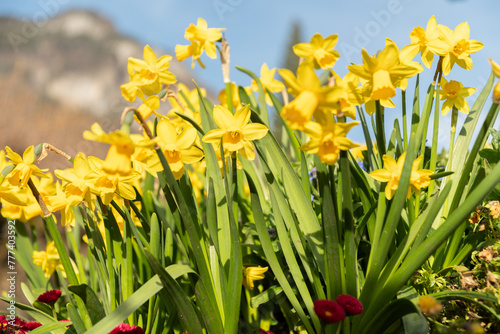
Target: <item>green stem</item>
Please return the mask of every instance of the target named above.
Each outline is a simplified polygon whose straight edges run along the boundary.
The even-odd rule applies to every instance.
[[[458,118],[458,109],[454,106],[452,109],[451,129],[450,132],[450,144],[448,160],[448,166],[450,167],[452,163],[453,157],[454,146],[456,131],[457,122]]]
[[[380,157],[381,157],[386,154],[386,146],[385,133],[384,120],[384,116],[383,114],[384,110],[380,104],[380,100],[376,100],[376,124],[377,132],[376,136],[377,140],[377,144],[379,151],[379,153]]]
[[[407,119],[406,100],[406,91],[404,90],[402,90],[402,112],[403,132],[403,151],[406,151],[407,149],[408,142],[407,127]]]
[[[435,102],[433,126],[432,146],[431,153],[430,166],[430,170],[434,172],[436,171],[437,157],[437,151],[439,132],[439,119],[440,113],[439,106],[440,108],[439,98],[436,98]],[[428,194],[431,195],[433,194],[433,191],[436,184],[436,180],[432,180],[429,186]],[[438,82],[435,91],[439,93],[439,84]]]
[[[228,110],[232,112],[233,112],[232,94],[231,89],[231,84],[232,83],[228,82],[226,83],[225,84],[225,90],[227,102]]]

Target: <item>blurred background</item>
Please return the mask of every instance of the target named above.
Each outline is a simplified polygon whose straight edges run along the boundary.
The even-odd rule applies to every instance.
[[[141,58],[144,45],[149,44],[159,56],[165,54],[175,55],[175,44],[189,44],[184,38],[184,30],[200,17],[204,17],[210,27],[225,27],[224,33],[231,47],[231,80],[242,86],[249,86],[250,78],[234,69],[234,65],[243,66],[258,74],[264,61],[270,67],[296,67],[298,60],[291,52],[291,45],[301,42],[307,42],[316,31],[325,36],[336,33],[340,36],[336,49],[342,54],[334,69],[342,76],[347,72],[346,66],[352,63],[361,63],[361,47],[372,54],[383,48],[386,36],[393,39],[400,48],[410,43],[409,34],[415,26],[425,27],[430,17],[435,15],[439,24],[447,25],[452,29],[461,22],[468,21],[471,28],[471,38],[485,43],[484,49],[472,55],[474,70],[466,71],[456,66],[447,79],[461,80],[464,85],[482,89],[491,71],[487,57],[500,61],[499,27],[497,23],[500,5],[498,0],[452,0],[314,1],[213,0],[161,1],[40,0],[10,1],[2,0],[0,4],[0,108],[0,147],[9,146],[21,154],[27,146],[47,141],[72,155],[80,151],[103,158],[106,151],[106,144],[85,142],[81,134],[97,120],[106,131],[118,129],[121,110],[130,104],[121,97],[119,85],[128,81],[126,66],[128,56]],[[193,79],[206,88],[217,104],[216,94],[223,88],[220,59],[212,60],[203,55],[206,70],[197,65],[192,71],[190,58],[183,63],[172,61],[171,70],[181,82],[190,84]],[[421,92],[425,92],[435,70],[436,60],[431,70],[425,69],[421,76]],[[50,168],[66,168],[68,163],[57,157],[43,163]],[[387,110],[387,126],[392,127],[391,117],[400,116],[400,108]],[[362,131],[354,129],[349,136],[355,141],[363,142]],[[449,139],[447,130],[441,132],[440,145],[447,145]],[[440,122],[443,128],[449,127],[451,113]],[[409,91],[413,91],[414,79],[409,86]],[[400,103],[398,94],[394,102]],[[468,101],[473,102],[477,93]],[[461,114],[459,122],[465,118]]]

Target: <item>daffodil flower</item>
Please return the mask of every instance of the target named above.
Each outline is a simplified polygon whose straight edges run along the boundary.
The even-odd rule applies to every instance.
[[[200,58],[204,50],[206,52],[208,57],[212,59],[216,59],[216,47],[214,42],[222,38],[222,34],[221,31],[225,28],[208,28],[205,20],[199,17],[196,27],[193,23],[186,29],[184,37],[192,43],[189,45],[176,45],[175,50],[177,59],[181,61],[189,57],[193,57],[192,62],[192,69],[195,65],[195,60],[198,60],[200,66],[205,67],[201,61]]]
[[[320,68],[324,69],[333,67],[336,61],[340,56],[338,51],[333,50],[338,40],[338,35],[334,34],[324,38],[317,32],[311,39],[309,43],[300,43],[293,46],[294,53],[298,56],[306,59],[306,61],[312,61],[315,68]]]
[[[197,132],[193,127],[184,129],[180,134],[177,134],[175,125],[167,119],[162,119],[157,125],[158,143],[164,155],[175,178],[180,179],[184,173],[185,169],[184,165],[196,163],[203,158],[203,151],[195,146],[194,145],[197,136]]]
[[[307,123],[311,121],[313,114],[318,108],[330,110],[338,108],[339,99],[342,97],[343,92],[342,88],[335,85],[323,87],[310,62],[304,62],[298,66],[297,77],[290,71],[286,69],[277,70],[288,87],[289,93],[296,97],[295,99],[282,108],[281,115],[292,129],[303,130]]]
[[[219,127],[219,129],[214,129],[208,132],[202,139],[203,142],[219,145],[222,137],[224,152],[230,153],[237,152],[247,159],[252,161],[255,157],[255,152],[251,141],[260,139],[267,134],[268,129],[265,125],[257,123],[249,123],[251,111],[249,104],[238,110],[234,115],[226,108],[220,105],[214,107],[213,115],[215,122]]]
[[[7,157],[17,166],[6,176],[6,180],[13,186],[21,188],[25,188],[32,175],[35,175],[41,177],[48,177],[43,173],[49,170],[47,169],[42,170],[34,165],[35,159],[34,147],[32,146],[28,147],[23,154],[23,158],[18,154],[14,152],[7,146],[5,149],[7,153]]]
[[[493,99],[494,103],[499,103],[500,101],[500,80],[495,86],[493,90]],[[491,64],[494,75],[498,78],[500,78],[500,65],[494,61],[490,58],[489,57],[490,64]]]
[[[109,134],[103,131],[101,127],[98,123],[94,123],[91,127],[91,131],[85,131],[83,137],[87,140],[96,141],[111,144],[107,155],[102,167],[104,172],[112,175],[117,174],[121,176],[125,176],[130,174],[132,170],[131,165],[131,156],[133,153],[136,145],[146,147],[144,146],[153,147],[155,142],[152,140],[142,142],[134,144],[128,135],[120,131],[114,131]]]
[[[266,88],[273,92],[281,92],[284,88],[284,84],[278,80],[274,79],[274,77],[276,70],[275,68],[269,69],[266,63],[264,63],[261,68],[261,75],[260,80],[264,90],[266,103],[269,105],[273,104],[271,99],[269,95],[266,90]],[[258,85],[256,81],[252,79],[251,87],[253,91],[258,91]]]
[[[386,168],[376,170],[369,174],[374,179],[380,182],[387,182],[385,189],[385,195],[388,200],[392,199],[395,193],[398,188],[400,179],[406,156],[406,152],[404,152],[397,161],[392,157],[385,155],[383,157],[384,167]],[[419,156],[412,164],[412,169],[410,179],[410,186],[407,192],[407,198],[410,198],[412,189],[419,195],[421,188],[427,187],[430,183],[430,177],[433,173],[432,171],[424,169],[418,169],[423,156]]]
[[[145,120],[155,111],[160,107],[160,100],[158,96],[157,95],[153,95],[148,97],[144,103],[137,108],[138,111],[141,115],[144,120]]]
[[[419,68],[401,63],[398,47],[393,43],[387,43],[384,49],[377,56],[371,57],[364,48],[362,51],[363,65],[352,65],[348,66],[349,71],[363,79],[367,80],[366,87],[366,91],[372,101],[386,100],[394,97],[396,93],[395,88],[403,79],[411,77],[421,72],[423,68]]]
[[[131,57],[128,60],[128,71],[131,78],[131,82],[136,82],[141,91],[148,95],[152,95],[158,93],[161,89],[162,84],[174,84],[176,81],[176,77],[168,70],[172,57],[166,54],[158,59],[152,49],[147,45],[145,45],[143,54],[144,60]]]
[[[264,273],[268,270],[268,267],[263,267],[259,266],[257,267],[249,267],[243,268],[243,278],[242,283],[244,287],[250,290],[254,290],[254,281],[264,279],[265,277]]]
[[[33,251],[33,263],[42,267],[42,268],[45,273],[45,277],[48,278],[55,272],[58,267],[60,269],[64,277],[66,277],[66,274],[57,250],[53,241],[48,242],[46,247],[46,251]]]
[[[360,123],[359,122],[345,123],[336,123],[333,119],[333,115],[330,117],[326,117],[326,121],[322,124],[311,122],[304,131],[311,139],[299,148],[308,154],[317,154],[322,162],[331,165],[335,164],[338,160],[339,156],[341,150],[346,150],[358,146],[349,139],[345,137],[352,127]]]
[[[414,28],[410,35],[411,44],[405,47],[400,51],[411,55],[412,60],[416,54],[420,52],[422,61],[427,68],[430,68],[433,62],[434,54],[428,46],[431,41],[435,41],[439,36],[437,29],[437,22],[435,16],[432,16],[428,22],[425,30],[420,26]]]
[[[79,200],[66,195],[63,190],[61,185],[58,181],[57,186],[57,191],[56,195],[50,196],[44,196],[43,199],[47,206],[50,212],[60,211],[61,215],[61,225],[64,226],[70,225],[71,226],[75,226],[76,221],[72,207],[77,205],[81,202]]]
[[[432,52],[443,57],[442,66],[443,74],[448,76],[455,62],[464,69],[469,70],[474,66],[470,55],[480,50],[484,47],[484,44],[476,40],[470,40],[470,28],[467,22],[462,22],[452,31],[449,27],[442,25],[438,25],[437,29],[439,34],[439,38],[428,43],[428,46]]]
[[[471,87],[463,87],[462,83],[454,80],[447,81],[443,76],[441,79],[439,95],[440,100],[445,100],[442,106],[441,112],[443,116],[447,114],[453,107],[457,108],[461,113],[468,114],[469,112],[469,106],[467,102],[464,98],[473,94],[476,92],[476,89]]]

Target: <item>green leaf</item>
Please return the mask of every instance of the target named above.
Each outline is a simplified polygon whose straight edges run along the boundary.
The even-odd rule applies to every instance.
[[[393,301],[381,309],[367,324],[360,333],[363,334],[373,334],[384,333],[386,329],[394,323],[399,320],[403,317],[409,314],[418,312],[417,308],[412,302],[407,299],[399,299]]]
[[[52,334],[61,333],[65,333],[66,331],[66,327],[73,324],[72,323],[71,321],[62,321],[60,322],[56,322],[45,325],[44,325],[28,332],[31,334],[39,334],[54,333]]]
[[[405,329],[405,334],[429,334],[429,325],[426,318],[421,312],[407,314],[402,317],[403,324]],[[398,299],[407,299],[413,302],[414,304],[418,302],[419,296],[415,288],[411,287],[406,287],[398,292]]]
[[[272,300],[283,292],[283,289],[279,286],[271,286],[269,288],[257,295],[252,297],[250,300],[250,304],[252,308],[257,309],[259,306]]]
[[[494,165],[498,163],[500,160],[500,152],[493,149],[484,149],[480,151],[479,150],[479,154],[482,158],[487,160],[490,165]]]
[[[128,299],[124,301],[113,311],[86,332],[86,334],[95,334],[108,333],[112,330],[131,314],[149,300],[152,296],[157,294],[163,287],[161,280],[158,275],[155,275],[131,295]],[[175,264],[164,269],[174,279],[186,274],[196,274],[191,268],[185,265]]]
[[[161,267],[157,260],[152,255],[152,254],[146,251],[147,258],[152,268],[158,275],[162,284],[178,312],[184,328],[193,333],[202,333],[202,326],[194,307],[186,293],[182,288],[175,280],[165,269]]]
[[[84,302],[93,325],[101,320],[105,316],[105,312],[103,307],[94,291],[86,284],[81,284],[79,285],[70,285],[68,288],[69,290],[79,296]]]

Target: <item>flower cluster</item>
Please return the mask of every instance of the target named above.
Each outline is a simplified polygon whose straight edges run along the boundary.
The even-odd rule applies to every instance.
[[[360,315],[363,311],[363,307],[360,301],[356,298],[349,295],[339,295],[336,299],[336,301],[330,300],[316,300],[314,303],[314,311],[320,318],[329,323],[336,323],[344,320],[346,316]]]
[[[369,175],[376,180],[382,182],[387,182],[385,189],[385,195],[388,200],[391,200],[397,190],[401,176],[406,156],[406,152],[404,152],[397,161],[392,157],[385,155],[383,157],[384,165],[385,169],[379,169],[372,172]],[[407,192],[407,198],[410,198],[412,189],[419,196],[421,189],[427,187],[431,181],[430,177],[433,173],[432,171],[424,169],[418,169],[423,157],[424,156],[419,156],[412,164],[412,168],[410,180],[410,187]]]
[[[33,330],[43,325],[42,324],[34,321],[27,322],[17,317],[16,315],[14,319],[8,319],[5,315],[0,315],[0,333],[11,334],[23,334],[28,333]]]

